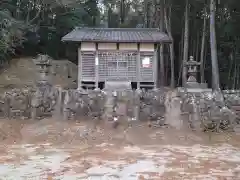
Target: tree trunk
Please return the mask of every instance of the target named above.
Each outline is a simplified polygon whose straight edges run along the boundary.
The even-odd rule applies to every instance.
[[[174,42],[172,39],[172,43],[169,45],[170,51],[170,55],[171,69],[171,80],[170,84],[171,88],[174,88],[175,86],[175,74],[174,59]]]
[[[229,67],[230,65],[228,75],[228,83],[227,84],[228,88],[229,88],[232,81],[232,76],[231,78],[233,65],[234,63],[233,56],[233,52],[231,52],[229,56],[230,63]]]
[[[237,73],[238,71],[237,76],[236,89],[239,89],[239,78],[240,70],[240,66],[238,64],[237,71],[238,69]]]
[[[212,83],[213,87],[211,87],[215,90],[219,89],[219,71],[218,67],[217,52],[216,38],[215,25],[215,18],[216,4],[215,0],[210,0],[210,41],[211,53],[212,71]]]
[[[181,75],[182,73],[183,67],[182,63],[183,65],[183,60],[182,62],[183,56],[183,51],[184,47],[183,49],[184,43],[184,30],[182,29],[181,35],[180,48],[179,53],[180,51],[180,57],[178,59],[178,67],[179,67],[178,71],[179,69],[178,73],[178,77],[177,86],[180,86]],[[182,21],[184,22],[184,18]]]
[[[199,46],[200,38],[199,34],[200,34],[198,31],[197,35],[197,39],[196,43],[197,41],[196,45],[195,56],[195,60],[198,61],[199,61]]]
[[[186,0],[185,13],[185,26],[184,30],[185,28],[184,35],[184,48],[182,64],[183,69],[182,74],[182,86],[185,86],[187,81],[187,69],[185,65],[187,61],[188,57],[189,43],[189,4],[188,0]]]
[[[174,65],[174,43],[171,31],[171,6],[169,9],[169,15],[167,16],[166,8],[165,7],[164,14],[165,25],[167,32],[167,33],[170,39],[172,39],[172,43],[170,44],[169,45],[170,58],[171,66],[170,65],[171,69],[171,80],[170,84],[171,88],[174,88],[175,84],[175,76],[174,72],[175,74]]]
[[[120,7],[120,25],[123,25],[125,20],[125,0],[121,0]]]
[[[163,53],[164,48],[164,44],[161,43],[160,46],[160,50],[159,54],[160,58],[160,87],[163,87],[165,84],[165,70],[164,55],[164,51]],[[160,31],[163,32],[164,32],[164,0],[160,0],[160,15],[161,13],[160,17],[161,15],[160,20]]]
[[[235,89],[236,87],[237,71],[237,61],[236,56],[235,54],[234,63],[234,74],[233,78],[232,89]]]
[[[204,83],[205,82],[204,77],[205,79],[204,74],[204,51],[205,47],[206,33],[206,24],[207,26],[206,19],[206,7],[204,7],[204,20],[203,24],[202,37],[201,47],[200,60],[201,65],[200,66],[201,82],[202,83]]]
[[[144,27],[147,28],[148,28],[148,24],[149,20],[148,21],[149,11],[148,0],[144,0]]]

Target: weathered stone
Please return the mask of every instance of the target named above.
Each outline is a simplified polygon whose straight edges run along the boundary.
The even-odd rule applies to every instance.
[[[104,94],[101,90],[97,89],[95,90],[90,93],[89,94],[89,104],[88,102],[89,108],[90,114],[89,114],[91,118],[95,119],[93,120],[98,120],[102,119],[102,117],[104,113],[104,106],[103,106],[105,103],[105,98]]]
[[[142,94],[140,100],[141,98],[140,112],[141,112],[146,115],[143,115],[148,118],[148,121],[157,121],[162,123],[160,124],[164,124],[165,118],[166,106],[165,108],[166,92],[163,90],[149,90],[151,91],[143,92]]]
[[[215,91],[215,92],[190,89],[180,88],[174,97],[167,95],[167,91],[163,89],[144,91],[146,90],[138,90],[134,91],[129,89],[114,91],[109,90],[102,91],[98,89],[88,91],[72,89],[64,90],[60,87],[55,87],[45,81],[39,81],[33,89],[13,89],[0,98],[0,116],[5,116],[11,118],[20,118],[24,117],[36,119],[43,117],[47,115],[67,119],[75,119],[82,116],[87,116],[92,119],[97,120],[101,120],[103,113],[107,114],[113,122],[122,123],[117,120],[124,120],[130,124],[139,120],[147,120],[156,122],[160,125],[168,124],[172,126],[180,128],[183,123],[180,111],[181,110],[189,114],[188,122],[190,127],[197,130],[202,129],[224,130],[233,127],[236,122],[238,114],[234,112],[232,108],[236,108],[236,105],[240,104],[240,92],[224,91]],[[172,122],[171,119],[176,119],[176,122]]]
[[[181,110],[187,112],[189,115],[189,123],[190,127],[194,129],[205,130],[217,131],[222,130],[233,129],[234,123],[236,123],[236,114],[227,106],[226,95],[225,95],[219,90],[212,92],[208,91],[204,92],[192,92],[190,93],[186,91],[182,90],[181,95],[183,103]]]
[[[52,58],[47,55],[43,54],[37,54],[39,55],[35,58],[33,60],[37,67],[38,73],[38,81],[43,82],[49,82],[47,83],[51,82],[51,76],[50,74],[51,72]]]
[[[32,119],[43,118],[41,117],[47,116],[51,116],[53,111],[55,110],[59,95],[58,89],[52,86],[48,83],[39,83],[37,86],[36,92],[33,95],[31,101],[32,115]]]
[[[61,119],[63,107],[63,89],[60,87],[56,87],[56,90],[58,93],[56,97],[56,101],[53,113],[53,117],[59,119]]]
[[[167,94],[165,104],[166,108],[165,119],[165,123],[170,126],[177,129],[181,129],[182,128],[184,124],[182,115],[181,114],[181,106],[182,102],[180,97],[178,96],[176,91],[171,91]]]
[[[30,116],[30,110],[31,106],[30,101],[30,93],[28,90],[18,89],[13,89],[10,91],[5,93],[4,98],[4,106],[5,116],[9,118],[21,118],[19,117],[29,118]]]
[[[77,90],[67,90],[64,98],[63,113],[64,119],[67,120],[71,118],[75,118],[74,119],[80,114],[85,112],[83,112],[84,109],[86,114],[89,113],[87,98],[88,100],[88,96],[86,92],[82,92]]]
[[[194,60],[192,55],[191,57],[190,55],[190,58],[185,65],[186,67],[187,65],[188,72],[187,72],[189,77],[188,78],[186,85],[187,88],[200,88],[200,84],[197,81],[197,67],[200,66],[201,63]]]

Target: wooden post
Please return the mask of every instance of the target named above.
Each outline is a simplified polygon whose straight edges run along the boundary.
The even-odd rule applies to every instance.
[[[158,76],[158,63],[157,59],[158,61],[157,55],[158,51],[157,53],[157,48],[155,48],[153,60],[153,69],[154,83],[154,88],[156,89],[157,88]],[[160,75],[161,77],[162,75],[161,72],[162,73],[160,69]]]
[[[137,64],[137,70],[136,74],[137,78],[136,76],[137,82],[137,89],[140,89],[140,72],[141,64],[140,60],[141,62],[140,55],[140,44],[138,44],[138,48],[137,61],[136,66]]]
[[[161,43],[160,45],[159,43],[160,49],[159,53],[160,63],[160,86],[163,87],[165,86],[165,68],[164,70],[165,66],[163,54],[163,49],[164,45]]]
[[[96,88],[100,87],[98,86],[99,82],[99,64],[98,51],[96,51],[95,56],[95,88]]]
[[[81,49],[79,46],[78,51],[78,89],[81,89],[82,87],[82,58],[81,53]]]

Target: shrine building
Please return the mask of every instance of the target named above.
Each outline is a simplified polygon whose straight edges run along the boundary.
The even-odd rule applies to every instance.
[[[136,85],[137,89],[145,86],[156,87],[157,85],[157,80],[159,76],[158,71],[159,64],[157,61],[158,57],[157,48],[159,44],[172,42],[170,38],[165,34],[159,31],[159,29],[147,28],[75,28],[75,29],[63,37],[61,41],[68,42],[74,42],[79,44],[78,49],[78,88],[81,88],[87,84],[92,84],[93,87],[98,88],[100,84],[104,85],[107,81],[120,82],[126,81]]]

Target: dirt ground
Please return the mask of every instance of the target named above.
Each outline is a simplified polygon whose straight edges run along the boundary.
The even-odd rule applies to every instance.
[[[135,124],[130,129],[122,126],[117,129],[113,129],[107,125],[101,124],[94,129],[91,121],[70,121],[66,122],[50,119],[45,119],[40,121],[20,120],[1,120],[0,125],[1,129],[0,134],[1,140],[0,147],[0,179],[59,179],[73,180],[77,179],[88,180],[142,180],[146,179],[151,180],[191,180],[195,179],[204,180],[236,180],[240,179],[240,144],[239,135],[228,133],[214,134],[198,133],[187,130],[178,131],[170,128],[150,128],[144,123]]]

